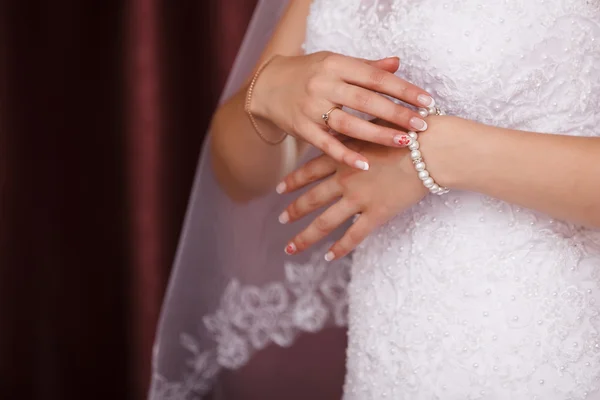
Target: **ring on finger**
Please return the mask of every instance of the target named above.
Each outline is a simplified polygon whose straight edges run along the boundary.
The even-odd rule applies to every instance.
[[[321,117],[325,123],[326,126],[329,127],[329,123],[330,115],[333,111],[337,109],[341,110],[341,107],[339,106],[334,106],[321,116]]]

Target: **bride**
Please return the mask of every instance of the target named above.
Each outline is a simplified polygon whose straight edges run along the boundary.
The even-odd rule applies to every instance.
[[[219,371],[252,365],[251,355],[273,354],[271,345],[292,346],[303,332],[325,332],[326,326],[349,324],[344,399],[600,399],[600,104],[600,2],[579,0],[459,0],[410,2],[406,0],[296,0],[288,3],[272,35],[267,20],[277,19],[280,3],[261,1],[222,103],[215,114],[206,154],[198,176],[162,317],[155,352],[155,375],[151,397],[157,400],[199,398],[210,389]],[[305,383],[302,398],[326,398],[310,375],[329,362],[313,351],[314,367],[307,372],[299,364],[296,380]],[[244,68],[267,36],[268,42],[253,71],[246,76]],[[231,380],[214,393],[234,398]],[[238,398],[254,398],[250,391],[238,390]],[[258,368],[286,363],[262,360]],[[293,390],[276,398],[292,398],[299,393]],[[283,367],[272,376],[286,376]]]

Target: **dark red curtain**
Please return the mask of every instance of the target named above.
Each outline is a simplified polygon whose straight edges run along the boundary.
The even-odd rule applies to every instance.
[[[255,4],[257,0],[105,0],[97,3],[77,0],[38,1],[0,0],[0,399],[144,399],[150,371],[151,347],[159,310],[176,246],[195,168],[205,130]]]

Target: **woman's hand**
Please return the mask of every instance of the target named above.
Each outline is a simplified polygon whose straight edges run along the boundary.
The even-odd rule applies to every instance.
[[[284,131],[313,145],[338,162],[357,168],[367,170],[369,166],[367,157],[349,149],[329,133],[330,129],[350,137],[387,146],[401,146],[401,132],[391,128],[376,125],[335,108],[330,114],[327,126],[322,116],[334,107],[346,106],[390,122],[408,130],[423,131],[428,126],[417,112],[397,104],[377,93],[382,93],[418,107],[434,106],[433,99],[423,90],[393,75],[400,64],[398,58],[389,58],[377,61],[369,61],[326,52],[302,56],[276,56],[261,74],[255,85],[250,108],[255,116],[269,121]]]
[[[428,192],[418,177],[413,165],[408,149],[400,149],[362,142],[352,141],[347,147],[363,154],[371,160],[371,169],[367,172],[359,172],[337,162],[327,155],[317,157],[287,176],[280,186],[280,191],[292,192],[318,180],[324,180],[294,201],[279,217],[281,223],[292,222],[323,206],[335,202],[287,245],[286,253],[293,254],[304,250],[329,234],[345,221],[355,215],[360,214],[357,220],[331,248],[325,257],[328,261],[345,256],[359,244],[376,228],[421,200]]]
[[[488,126],[453,116],[428,117],[429,129],[418,137],[427,167],[438,184],[447,188],[476,192],[541,212],[556,218],[598,228],[600,224],[600,185],[594,184],[600,180],[600,138],[528,132]],[[286,177],[279,187],[279,192],[291,192],[317,180],[324,180],[293,202],[279,217],[282,223],[296,220],[324,205],[338,200],[287,245],[286,252],[291,254],[304,250],[331,232],[344,221],[356,214],[362,214],[325,257],[329,260],[344,256],[358,245],[375,228],[415,204],[428,193],[415,171],[407,149],[397,149],[354,141],[349,146],[372,159],[372,169],[365,173],[358,173],[323,155],[309,162]]]

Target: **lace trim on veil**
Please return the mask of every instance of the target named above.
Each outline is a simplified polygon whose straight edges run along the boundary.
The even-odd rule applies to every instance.
[[[203,349],[194,336],[182,332],[180,336],[180,345],[190,353],[187,360],[188,372],[182,382],[171,382],[159,374],[154,374],[150,400],[182,400],[199,399],[209,392],[221,368],[238,369],[247,363],[253,353],[273,344],[284,347],[290,347],[301,332],[317,333],[330,321],[336,326],[346,326],[348,306],[346,290],[350,277],[350,257],[329,264],[321,257],[332,244],[328,243],[322,250],[314,252],[310,261],[305,264],[286,262],[284,266],[284,281],[272,282],[262,286],[245,285],[235,278],[231,280],[224,291],[218,308],[215,313],[203,317],[203,325],[215,343],[215,348]]]

